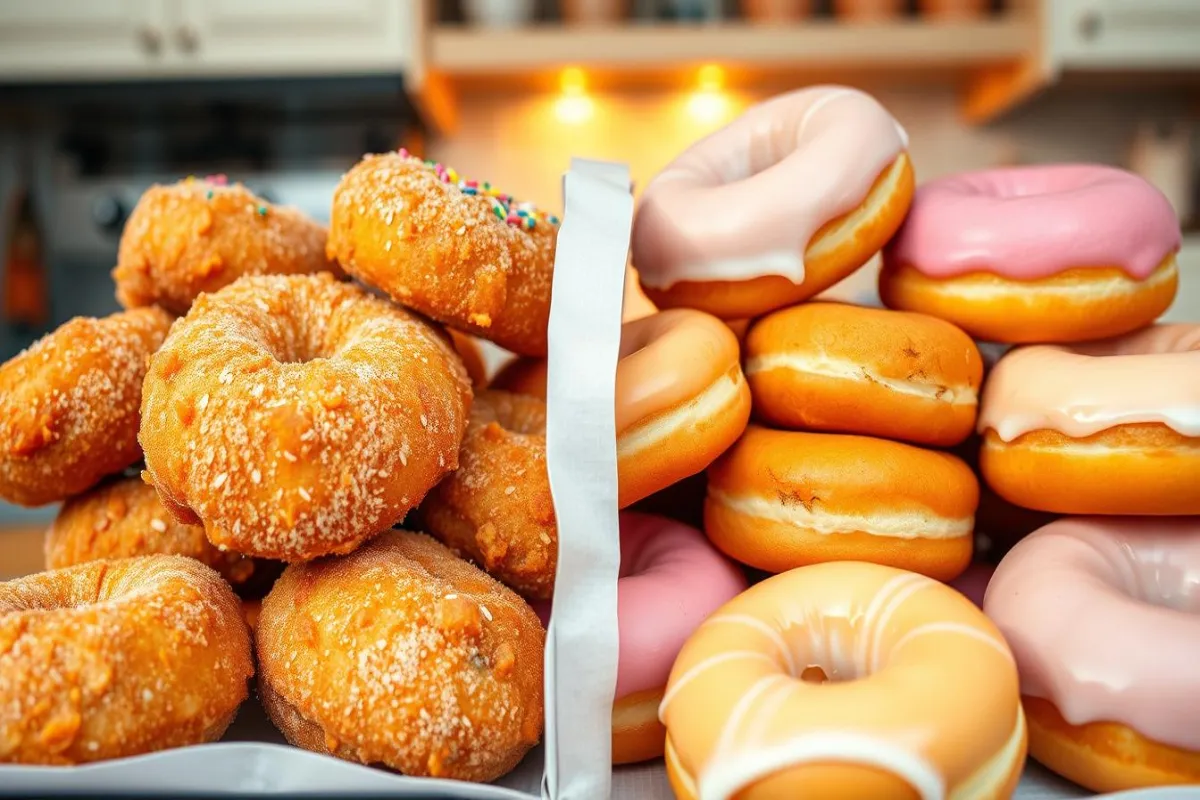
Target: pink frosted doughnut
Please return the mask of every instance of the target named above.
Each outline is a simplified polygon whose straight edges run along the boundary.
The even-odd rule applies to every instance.
[[[613,763],[632,763],[662,757],[666,733],[658,718],[658,709],[673,663],[688,638],[711,613],[747,588],[745,575],[713,547],[699,530],[668,519],[648,514],[627,511],[620,514],[621,561],[618,585],[618,615],[619,637],[618,676],[613,714]],[[534,603],[535,610],[545,623],[549,618],[549,603]]]
[[[1099,793],[1167,783],[1200,783],[1200,632],[1200,518],[1072,518],[1053,522],[1019,542],[1000,563],[987,589],[984,610],[1005,636],[1016,658],[1028,723],[1030,754],[1051,769]]]
[[[885,250],[880,282],[881,297],[889,307],[927,313],[953,321],[978,338],[999,342],[1076,341],[1114,336],[1147,325],[1168,308],[1175,295],[1178,276],[1174,256],[1181,244],[1180,225],[1168,200],[1159,190],[1133,173],[1100,165],[1060,165],[997,169],[965,173],[928,182],[918,188],[904,226]]]

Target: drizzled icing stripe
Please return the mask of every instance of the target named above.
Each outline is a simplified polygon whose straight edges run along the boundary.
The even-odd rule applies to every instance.
[[[719,664],[742,659],[764,661],[774,666],[775,662],[768,654],[758,651],[741,650],[727,652],[712,656],[697,664],[682,675],[665,694],[659,708],[659,718],[662,722],[666,708],[678,694],[680,690],[705,671]]]
[[[704,625],[731,624],[739,624],[751,628],[767,637],[777,648],[787,667],[789,673],[795,677],[797,671],[793,656],[786,642],[778,630],[751,616],[742,614],[723,614],[711,617],[706,621]]]

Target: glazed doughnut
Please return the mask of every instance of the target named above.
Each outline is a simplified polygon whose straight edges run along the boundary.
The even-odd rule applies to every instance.
[[[223,552],[208,542],[201,526],[179,524],[161,503],[155,489],[137,477],[119,477],[107,481],[87,492],[67,500],[47,532],[45,546],[47,569],[58,569],[92,561],[156,554],[179,555],[196,559],[215,569],[231,584],[240,585],[248,581],[256,572],[254,560],[232,552]]]
[[[253,675],[249,636],[234,593],[215,571],[192,559],[163,554],[138,558],[93,562],[0,583],[0,759],[0,763],[63,765],[114,759],[220,739],[248,694],[247,680]]]
[[[1009,798],[1016,787],[1025,760],[1026,730],[1018,693],[1018,677],[1012,654],[993,624],[958,591],[919,575],[873,564],[840,562],[803,567],[758,583],[711,615],[687,642],[673,667],[660,714],[667,728],[666,767],[672,787],[680,800],[796,798]]]
[[[535,614],[520,598],[425,535],[389,530],[346,557],[290,566],[263,603],[256,637],[260,671],[260,693],[269,716],[293,745],[365,764],[381,764],[406,774],[488,782],[512,770],[541,736],[543,720],[543,654],[545,633]]]
[[[658,718],[658,709],[672,665],[685,641],[708,615],[747,588],[746,579],[742,572],[717,552],[697,529],[654,515],[627,511],[620,514],[621,563],[617,588],[619,641],[618,675],[612,721],[612,751],[614,764],[634,763],[662,757],[666,732]],[[533,607],[545,625],[549,624],[551,607],[549,602],[536,602]]]
[[[709,468],[704,530],[719,549],[740,562],[775,574],[806,564],[838,560],[867,561],[915,571],[943,581],[952,580],[966,568],[972,555],[973,514],[978,502],[978,482],[969,468],[955,456],[891,441],[860,436],[776,431],[750,424],[742,438]]]
[[[1175,257],[1182,241],[1178,219],[1168,200],[1157,189],[1136,175],[1109,167],[1089,165],[1062,165],[997,169],[961,174],[925,183],[917,191],[905,224],[886,250],[879,280],[880,295],[888,307],[926,313],[951,321],[976,338],[999,342],[1075,342],[1119,335],[1150,324],[1172,304],[1178,279]]]
[[[485,183],[461,179],[454,170],[410,155],[405,151],[367,156],[343,177],[334,196],[327,252],[352,275],[390,295],[394,300],[464,332],[476,334],[520,355],[545,356],[555,244],[559,226],[558,218],[510,197]]]
[[[857,433],[938,446],[960,444],[974,429],[983,365],[977,347],[967,335],[947,322],[923,315],[821,302],[779,310],[755,322],[745,338],[745,372],[752,394],[755,414],[769,424],[788,429]]]
[[[907,135],[885,109],[868,94],[841,87],[814,87],[786,94],[753,107],[729,126],[693,145],[648,184],[633,222],[632,255],[648,298],[662,308],[684,306],[702,309],[725,319],[752,317],[811,298],[865,264],[899,228],[913,195],[914,177],[906,151]]]
[[[98,319],[80,317],[71,320],[0,367],[0,498],[26,507],[47,504],[87,490],[105,476],[115,473],[138,461],[141,455],[137,439],[142,384],[148,357],[161,346],[172,319],[162,310],[151,306]]]
[[[1200,522],[1194,520],[1077,518],[1054,522],[1018,543],[1001,562],[988,588],[984,609],[1008,640],[1017,659],[1033,757],[1060,774],[1098,793],[1156,785],[1200,783],[1200,729],[1196,725],[1200,680],[1195,667],[1200,659]]]
[[[435,487],[419,507],[417,526],[438,538],[456,554],[472,559],[495,577],[527,598],[550,598],[557,564],[557,528],[546,463],[546,405],[536,398],[497,391],[484,391],[475,396],[466,433],[459,455],[459,468]]]
[[[1158,325],[1115,339],[1069,346],[1041,346],[1016,349],[1001,359],[985,385],[978,424],[984,440],[980,464],[984,479],[999,495],[1017,505],[1044,511],[1074,514],[1200,514],[1200,356],[1200,325]]]
[[[456,351],[462,360],[473,387],[477,390],[487,387],[487,370],[482,353],[478,344],[473,337],[448,328],[448,333]]]
[[[339,271],[325,257],[326,229],[293,207],[272,205],[240,184],[228,185],[222,175],[205,180],[187,179],[169,186],[155,185],[144,193],[127,220],[120,242],[117,265],[113,272],[119,302],[127,308],[157,304],[176,314],[184,315],[199,294],[215,291],[246,275],[314,273],[320,271]]]
[[[246,555],[294,561],[347,552],[403,518],[444,475],[455,469],[472,394],[464,367],[447,338],[436,326],[356,287],[323,275],[246,277],[220,291],[200,297],[153,358],[145,381],[140,438],[145,452],[146,472],[167,508],[183,523],[202,523],[211,543]]]

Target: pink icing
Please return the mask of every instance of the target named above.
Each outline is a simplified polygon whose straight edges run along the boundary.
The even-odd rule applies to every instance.
[[[1136,279],[1146,279],[1169,253],[1179,250],[1182,236],[1177,216],[1166,197],[1146,180],[1124,170],[1098,165],[1060,165],[997,169],[965,173],[927,182],[918,188],[906,222],[884,253],[889,263],[908,265],[935,278],[949,278],[973,272],[987,272],[1018,280],[1039,279],[1080,267],[1119,267]]]
[[[663,688],[676,658],[691,633],[714,611],[748,587],[744,574],[711,545],[705,536],[697,529],[662,517],[630,511],[620,513],[621,560],[618,585],[619,656],[616,700],[640,691]],[[550,605],[536,602],[534,609],[545,624],[549,621]]]
[[[632,257],[644,285],[664,289],[684,280],[739,280],[779,274],[799,284],[804,278],[804,253],[811,238],[825,223],[859,206],[878,177],[908,147],[905,131],[873,97],[851,88],[824,86],[794,91],[756,105],[724,128],[691,146],[647,185],[633,226]]]
[[[994,571],[994,566],[976,563],[970,565],[959,577],[950,582],[950,586],[964,595],[978,607],[982,607],[984,596],[991,577]]]
[[[1071,725],[1105,720],[1121,723],[1156,741],[1194,751],[1200,749],[1200,674],[1195,667],[1200,661],[1200,519],[1076,518],[1056,521],[1019,542],[1001,562],[987,590],[984,610],[1004,634],[1017,660],[1023,694],[1050,700]]]

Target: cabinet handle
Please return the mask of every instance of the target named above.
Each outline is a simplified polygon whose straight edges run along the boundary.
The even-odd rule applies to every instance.
[[[177,33],[177,39],[179,48],[186,53],[193,53],[199,48],[199,35],[197,30],[192,25],[183,25],[178,28]]]
[[[1079,32],[1082,38],[1087,41],[1094,41],[1100,36],[1103,26],[1103,18],[1100,12],[1095,10],[1088,10],[1079,18]]]
[[[157,55],[161,52],[163,43],[163,37],[162,33],[158,28],[148,25],[143,25],[138,29],[137,34],[138,41],[143,51],[149,55]]]

